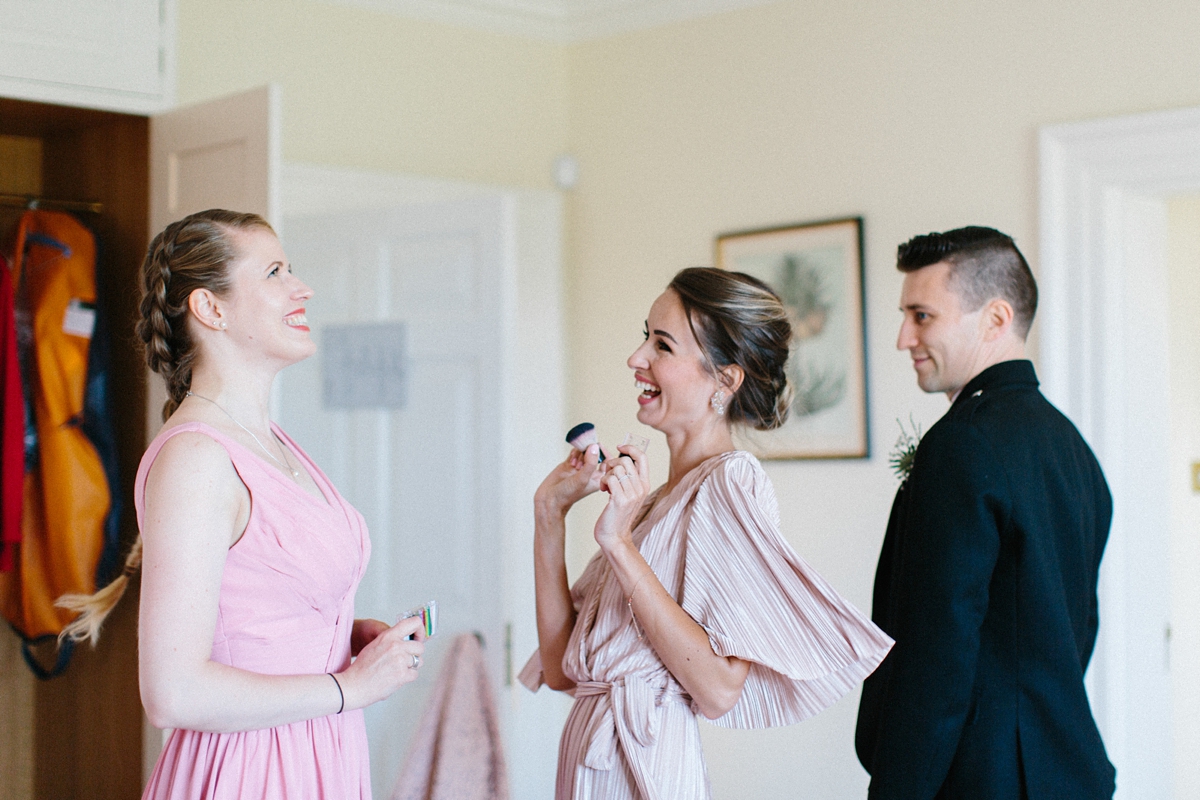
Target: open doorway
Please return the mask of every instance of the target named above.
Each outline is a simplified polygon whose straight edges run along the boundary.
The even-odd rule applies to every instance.
[[[147,242],[149,118],[139,116],[0,98],[0,193],[32,197],[49,209],[90,209],[79,217],[95,238],[99,254],[95,267],[99,307],[112,326],[110,337],[112,363],[109,378],[121,484],[110,489],[125,505],[120,520],[122,555],[137,533],[131,502],[134,470],[143,449],[145,378],[140,354],[133,345],[137,273]],[[140,792],[142,768],[142,712],[138,694],[136,652],[137,584],[128,599],[115,610],[97,647],[78,647],[64,672],[52,680],[36,681],[20,655],[20,641],[7,624],[0,626],[0,770],[5,798],[89,796],[99,798],[125,798]],[[0,250],[9,248],[14,225],[25,208],[0,208]],[[0,594],[9,599],[21,589],[16,570],[0,574]],[[35,649],[44,664],[53,663],[56,649],[48,643]]]
[[[1171,627],[1168,652],[1172,691],[1173,773],[1175,798],[1200,797],[1200,764],[1194,756],[1200,749],[1200,544],[1200,471],[1200,424],[1200,193],[1167,200],[1168,230],[1169,331],[1168,336],[1171,436],[1169,459],[1171,506],[1169,553],[1171,565]]]
[[[1191,226],[1200,222],[1200,205],[1190,196],[1200,191],[1200,110],[1192,109],[1049,127],[1041,131],[1041,371],[1047,396],[1070,417],[1093,446],[1107,474],[1114,497],[1114,522],[1100,580],[1101,629],[1087,681],[1093,708],[1111,758],[1117,768],[1117,799],[1190,798],[1200,793],[1200,772],[1193,757],[1200,748],[1195,685],[1200,674],[1196,643],[1200,616],[1200,552],[1196,545],[1196,496],[1191,495],[1191,462],[1200,460],[1200,441],[1190,433],[1197,426],[1194,359],[1199,329],[1194,323],[1200,236]]]

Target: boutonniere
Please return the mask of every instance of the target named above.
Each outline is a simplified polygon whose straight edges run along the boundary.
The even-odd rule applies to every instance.
[[[897,422],[900,428],[900,435],[889,457],[889,463],[903,484],[908,478],[911,472],[922,433],[920,426],[910,417],[911,433],[906,430],[902,422],[897,418]]]

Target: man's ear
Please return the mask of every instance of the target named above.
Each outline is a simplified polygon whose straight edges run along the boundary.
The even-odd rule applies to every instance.
[[[192,291],[188,298],[188,307],[194,317],[205,327],[219,330],[225,327],[220,301],[211,290],[204,288],[197,288]]]
[[[732,395],[740,388],[745,376],[744,370],[738,365],[734,364],[721,369],[718,374],[718,380],[722,387]]]
[[[1009,302],[1001,298],[996,298],[986,303],[981,316],[981,321],[984,327],[984,341],[996,341],[1012,331],[1015,314],[1013,308]]]

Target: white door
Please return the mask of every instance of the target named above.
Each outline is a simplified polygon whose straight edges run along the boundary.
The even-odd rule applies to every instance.
[[[235,95],[178,109],[152,118],[150,128],[150,220],[152,232],[156,233],[170,222],[190,213],[211,208],[221,208],[258,213],[277,225],[277,176],[279,168],[280,95],[278,85],[268,85]]]
[[[150,118],[150,230],[153,237],[168,224],[196,211],[218,208],[257,213],[278,226],[278,185],[281,116],[279,86],[269,85],[220,99],[186,107]],[[161,408],[167,396],[161,379],[151,374],[148,381],[147,441],[152,440],[161,426]]]
[[[222,99],[183,108],[150,118],[150,230],[153,237],[172,221],[206,208],[219,207],[262,214],[274,224],[277,211],[275,200],[279,158],[279,91],[272,85]],[[147,442],[161,429],[161,410],[167,394],[160,376],[147,372]],[[148,777],[161,751],[164,736],[146,722],[143,746],[144,775]]]
[[[308,452],[368,522],[373,548],[370,566],[357,595],[356,615],[393,622],[399,613],[433,598],[440,606],[440,632],[427,648],[423,678],[366,711],[374,793],[383,799],[390,795],[411,735],[439,669],[441,656],[452,635],[468,630],[482,634],[494,682],[501,680],[504,645],[500,564],[503,557],[501,506],[502,372],[505,275],[513,269],[505,234],[512,226],[510,204],[495,196],[448,203],[332,215],[288,217],[284,245],[294,270],[316,292],[307,312],[318,347],[317,356],[285,370],[277,380],[278,421]],[[403,343],[403,357],[374,362],[402,372],[403,390],[383,400],[363,397],[359,407],[340,390],[357,382],[363,361],[346,353],[365,353],[385,339]]]

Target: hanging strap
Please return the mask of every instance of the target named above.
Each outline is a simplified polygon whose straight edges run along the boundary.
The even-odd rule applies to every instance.
[[[49,668],[43,666],[31,649],[32,647],[46,644],[57,639],[57,635],[47,634],[42,636],[31,639],[22,636],[21,650],[23,658],[36,677],[40,680],[46,681],[58,676],[64,672],[69,663],[75,647],[75,641],[68,638],[58,646],[56,660]]]

